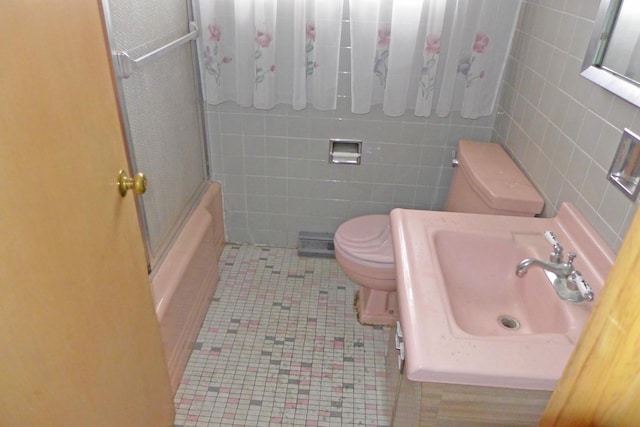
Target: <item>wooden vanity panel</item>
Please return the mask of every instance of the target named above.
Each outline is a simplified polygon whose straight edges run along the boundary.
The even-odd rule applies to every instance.
[[[390,424],[393,426],[401,426],[414,427],[419,417],[420,400],[414,390],[414,384],[419,384],[406,380],[405,376],[400,373],[398,362],[399,350],[396,349],[395,342],[395,335],[396,329],[392,327],[389,337],[386,358],[386,370],[387,390],[390,415]]]
[[[421,394],[420,426],[454,426],[458,427],[479,426],[536,426],[551,393],[547,391],[526,390],[451,384],[425,383],[414,383]]]
[[[414,427],[420,424],[420,414],[421,404],[420,383],[416,382],[410,381],[402,374],[398,386],[398,398],[397,403],[394,408],[394,417],[391,423],[392,426],[399,427]]]
[[[418,426],[441,427],[463,427],[536,426],[551,395],[551,391],[523,390],[517,389],[410,381],[406,376],[399,373],[397,363],[397,354],[393,331],[390,337],[387,353],[387,378],[389,398],[392,405],[391,425],[395,427],[414,427]]]
[[[388,344],[385,355],[386,359],[385,363],[386,375],[385,377],[386,381],[386,390],[389,415],[392,420],[395,415],[396,406],[400,381],[400,374],[397,363],[397,351],[395,347],[395,328],[391,328],[389,336]]]

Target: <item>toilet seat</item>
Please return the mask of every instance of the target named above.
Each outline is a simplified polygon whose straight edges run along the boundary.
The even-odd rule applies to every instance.
[[[391,269],[395,275],[395,266],[389,216],[387,215],[366,215],[351,219],[341,224],[335,234],[334,241],[334,245],[336,249],[341,251],[343,256],[358,264],[365,265],[370,268],[386,269]]]

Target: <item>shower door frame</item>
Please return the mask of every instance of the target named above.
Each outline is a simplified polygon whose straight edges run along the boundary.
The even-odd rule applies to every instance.
[[[139,197],[135,199],[139,222],[143,236],[148,273],[152,276],[157,266],[159,266],[169,250],[190,214],[194,210],[206,187],[206,181],[211,179],[210,164],[209,135],[205,111],[204,94],[199,56],[199,49],[200,39],[199,35],[193,40],[187,41],[190,45],[197,100],[198,120],[200,124],[203,145],[202,150],[205,182],[202,182],[175,223],[171,227],[157,251],[157,255],[153,256],[150,244],[150,233],[144,205]],[[112,54],[111,64],[114,73],[119,111],[123,125],[124,135],[126,143],[126,151],[129,162],[129,167],[132,174],[138,171],[126,102],[123,81],[124,77],[119,77],[116,67],[116,56],[114,34],[111,18],[109,0],[100,0],[102,8],[108,44]],[[199,10],[192,1],[185,0],[189,22],[200,22]]]

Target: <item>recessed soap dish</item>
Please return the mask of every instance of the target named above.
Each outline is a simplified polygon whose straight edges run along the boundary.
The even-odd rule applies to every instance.
[[[608,175],[608,179],[616,186],[630,199],[635,201],[640,193],[640,137],[625,128],[622,136]]]

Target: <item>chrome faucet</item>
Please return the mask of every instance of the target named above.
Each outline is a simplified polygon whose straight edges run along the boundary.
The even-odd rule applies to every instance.
[[[518,264],[516,268],[516,275],[519,277],[524,277],[527,272],[529,267],[533,265],[539,266],[546,270],[551,272],[562,278],[567,278],[575,271],[572,262],[575,257],[575,253],[569,253],[570,259],[565,263],[559,263],[549,262],[531,258],[525,259]]]
[[[553,247],[553,252],[550,254],[549,261],[545,261],[529,258],[523,260],[516,266],[516,275],[519,277],[524,277],[530,266],[538,266],[544,269],[548,278],[559,297],[571,302],[593,301],[594,297],[593,291],[582,277],[580,272],[575,269],[573,265],[576,254],[572,252],[569,253],[566,262],[563,261],[563,249],[553,233],[547,230],[544,235],[547,240]]]

